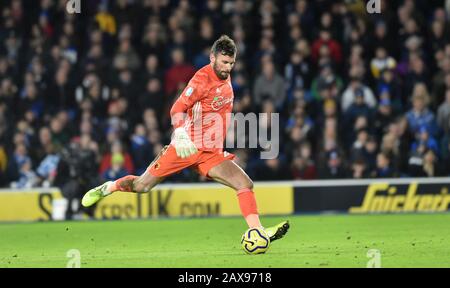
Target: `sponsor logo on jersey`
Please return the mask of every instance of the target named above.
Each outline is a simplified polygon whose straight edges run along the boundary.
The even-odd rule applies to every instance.
[[[224,106],[227,104],[232,102],[233,101],[233,97],[229,98],[225,98],[222,96],[215,96],[211,104],[211,106],[214,111],[218,111],[219,110]]]

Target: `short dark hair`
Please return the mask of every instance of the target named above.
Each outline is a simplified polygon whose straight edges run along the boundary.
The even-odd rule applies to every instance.
[[[211,52],[215,55],[220,54],[232,57],[235,56],[236,52],[236,47],[235,43],[230,37],[226,35],[222,35],[220,38],[215,41],[211,49]]]

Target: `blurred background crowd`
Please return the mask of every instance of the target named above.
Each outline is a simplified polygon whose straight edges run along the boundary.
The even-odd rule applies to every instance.
[[[322,179],[450,176],[450,1],[420,0],[381,1],[381,14],[367,14],[365,1],[351,0],[259,0],[209,0],[199,1],[177,0],[97,0],[81,1],[81,14],[67,14],[65,0],[1,0],[0,5],[0,187],[63,187],[67,196],[98,183],[131,174],[140,175],[169,140],[171,132],[169,108],[196,70],[209,63],[209,52],[212,44],[222,33],[232,37],[239,48],[232,79],[235,96],[234,112],[281,113],[280,157],[272,160],[261,160],[258,148],[230,150],[238,156],[238,162],[254,180]],[[187,170],[173,177],[169,181],[206,180]]]

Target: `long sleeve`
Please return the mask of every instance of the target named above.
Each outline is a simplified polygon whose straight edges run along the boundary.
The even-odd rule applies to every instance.
[[[185,124],[185,119],[186,113],[195,103],[199,101],[207,95],[205,92],[205,87],[207,80],[208,75],[206,73],[198,72],[194,76],[190,81],[173,105],[170,111],[170,115],[172,120],[172,124],[175,129],[181,127]]]
[[[182,101],[182,97],[180,96],[173,105],[170,111],[170,115],[172,120],[172,124],[175,129],[180,127],[184,125],[185,121],[185,115],[186,111],[190,108],[187,104]]]

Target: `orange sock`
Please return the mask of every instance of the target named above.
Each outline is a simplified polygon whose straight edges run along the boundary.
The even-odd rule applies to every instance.
[[[127,175],[114,181],[113,183],[108,189],[110,193],[117,191],[128,192],[136,192],[133,187],[133,183],[136,178],[138,178],[138,176],[131,175]]]
[[[258,227],[262,226],[260,222],[258,213],[257,208],[256,200],[253,191],[249,189],[242,189],[238,191],[237,190],[237,194],[239,202],[241,212],[250,228]]]

